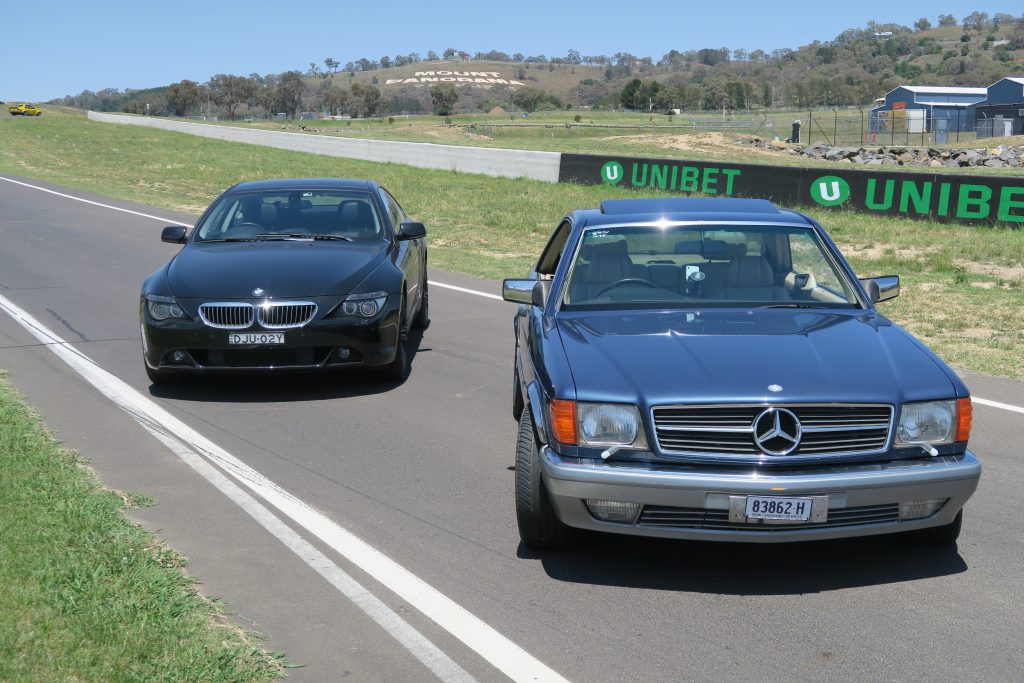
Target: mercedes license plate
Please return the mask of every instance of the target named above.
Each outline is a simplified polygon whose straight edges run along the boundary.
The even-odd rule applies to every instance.
[[[228,343],[234,345],[262,345],[285,344],[285,336],[283,332],[259,332],[257,333],[232,333],[228,335]]]
[[[746,515],[748,519],[757,519],[787,521],[807,521],[811,517],[812,503],[812,498],[797,498],[754,496],[747,496],[746,501]]]

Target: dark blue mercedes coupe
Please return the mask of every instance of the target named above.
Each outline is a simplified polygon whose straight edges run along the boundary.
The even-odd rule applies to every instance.
[[[516,447],[515,504],[521,541],[530,548],[564,546],[574,529],[686,539],[759,542],[797,541],[907,532],[906,537],[937,544],[954,544],[960,532],[964,506],[979,482],[981,464],[968,448],[973,409],[967,387],[947,365],[919,341],[879,313],[874,305],[899,294],[897,276],[858,279],[822,226],[806,215],[778,208],[765,200],[677,198],[605,200],[598,209],[573,211],[559,223],[528,279],[504,281],[504,299],[520,304],[516,317],[513,414],[520,424]]]
[[[172,381],[188,374],[230,372],[328,371],[354,366],[371,366],[399,382],[408,374],[407,340],[410,327],[428,326],[427,255],[424,224],[411,221],[391,194],[372,181],[333,179],[284,179],[241,183],[227,190],[203,213],[190,234],[184,225],[164,228],[162,241],[184,245],[177,254],[143,282],[139,307],[145,369],[153,383]]]

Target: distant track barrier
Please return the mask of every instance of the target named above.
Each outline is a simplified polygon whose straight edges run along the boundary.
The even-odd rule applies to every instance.
[[[146,117],[89,112],[89,120],[151,127],[224,140],[337,157],[512,178],[528,178],[541,181],[610,186],[631,189],[655,189],[686,195],[733,196],[766,198],[787,206],[799,205],[842,208],[868,213],[959,223],[995,223],[1017,228],[1024,224],[1024,179],[1019,177],[932,173],[912,173],[723,163],[719,162],[634,158],[360,139],[177,121],[159,117]]]
[[[549,182],[558,182],[560,154],[556,152],[528,151],[348,138],[333,136],[246,128],[179,121],[158,117],[130,116],[89,111],[88,118],[94,121],[151,127],[228,141],[267,146],[281,149],[384,163],[395,163],[417,167],[513,178],[527,178]]]

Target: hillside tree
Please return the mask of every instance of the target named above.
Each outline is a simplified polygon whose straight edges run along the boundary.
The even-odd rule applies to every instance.
[[[452,113],[459,96],[455,87],[450,83],[440,83],[430,87],[430,94],[434,113],[439,116],[446,116]]]
[[[274,102],[278,111],[286,113],[292,118],[296,117],[302,104],[302,98],[305,88],[301,72],[292,70],[281,74],[274,92]]]
[[[535,111],[538,105],[543,101],[546,96],[545,91],[539,88],[528,87],[518,88],[511,93],[511,100],[514,105],[527,112]]]
[[[955,16],[951,14],[941,14],[938,18],[939,26],[941,27],[954,26],[958,24],[957,20]]]
[[[256,87],[255,83],[249,78],[242,76],[223,74],[219,74],[212,77],[207,84],[214,102],[226,109],[230,119],[234,120],[236,111],[239,106],[249,101],[255,93]]]
[[[914,25],[915,30],[920,31],[924,31],[928,30],[933,27],[931,23],[926,17],[922,17],[915,22]]]
[[[180,117],[185,116],[196,107],[200,99],[199,83],[186,79],[168,86],[166,95],[167,103],[174,115]]]

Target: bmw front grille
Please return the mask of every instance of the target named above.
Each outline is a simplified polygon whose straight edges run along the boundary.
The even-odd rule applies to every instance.
[[[307,301],[268,301],[255,305],[245,302],[215,302],[202,304],[199,308],[199,317],[208,326],[220,329],[248,329],[256,320],[263,328],[277,330],[299,328],[309,323],[316,315],[318,308],[316,303]]]

